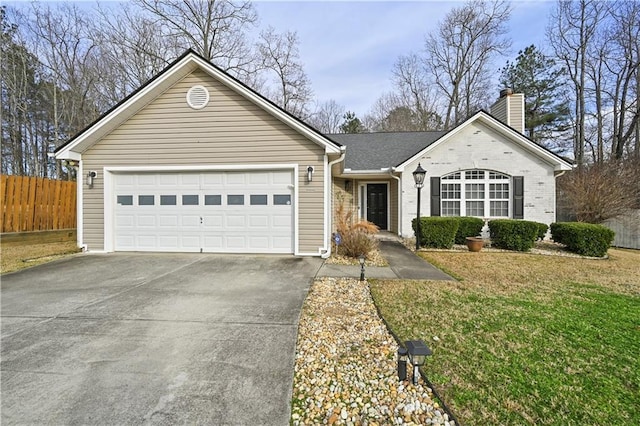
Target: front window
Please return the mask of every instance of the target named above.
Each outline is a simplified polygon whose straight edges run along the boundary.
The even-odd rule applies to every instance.
[[[510,176],[501,173],[482,170],[470,170],[462,172],[455,172],[441,177],[441,216],[471,216],[484,218],[489,217],[509,217]]]

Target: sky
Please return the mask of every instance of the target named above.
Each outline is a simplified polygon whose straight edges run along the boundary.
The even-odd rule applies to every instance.
[[[280,31],[296,31],[300,41],[300,55],[317,100],[323,102],[332,99],[360,117],[366,114],[379,96],[391,90],[391,70],[398,57],[413,52],[419,52],[423,49],[425,34],[436,29],[438,24],[452,8],[464,4],[458,1],[277,1],[262,0],[255,3],[262,29],[270,25]],[[532,44],[543,47],[548,15],[555,3],[551,0],[517,0],[512,2],[512,14],[508,27],[513,43],[510,55],[498,60],[495,67],[497,77],[499,69],[506,61],[515,59],[519,51]],[[496,87],[496,99],[500,88]]]
[[[311,82],[315,98],[318,102],[335,101],[360,117],[366,114],[381,95],[392,90],[391,75],[392,67],[399,56],[423,50],[425,34],[436,30],[438,24],[453,7],[462,5],[463,1],[424,0],[402,1],[376,0],[327,0],[319,1],[297,0],[255,0],[254,4],[260,20],[257,31],[272,26],[279,32],[294,31],[298,34],[300,55],[306,72]],[[549,14],[555,3],[553,0],[513,0],[511,18],[508,25],[513,44],[510,54],[496,62],[496,99],[500,89],[497,82],[498,70],[508,60],[514,60],[519,51],[532,44],[544,50],[545,31]],[[75,0],[88,8],[96,5],[94,0]],[[0,1],[0,3],[23,3],[28,0]],[[107,3],[113,0],[101,0]]]

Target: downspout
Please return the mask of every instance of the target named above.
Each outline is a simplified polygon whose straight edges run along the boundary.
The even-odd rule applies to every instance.
[[[346,155],[346,147],[342,146],[341,149],[341,154],[339,158],[328,163],[328,173],[329,177],[327,186],[326,190],[328,195],[330,199],[328,216],[327,225],[328,223],[327,231],[325,237],[326,238],[325,245],[327,249],[321,256],[321,258],[326,259],[330,257],[332,248],[331,236],[333,209],[332,179],[332,166],[338,163],[343,161]]]
[[[398,190],[397,199],[398,204],[397,209],[397,235],[402,235],[402,182],[401,178],[394,175],[395,168],[390,166],[389,171],[391,177],[397,180],[398,184],[397,185],[397,192]]]

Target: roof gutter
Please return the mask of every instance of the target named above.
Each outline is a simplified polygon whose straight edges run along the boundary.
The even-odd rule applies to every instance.
[[[324,260],[330,257],[332,251],[331,234],[333,211],[332,213],[333,204],[333,200],[331,188],[332,180],[332,166],[345,160],[346,152],[346,146],[340,146],[341,154],[339,158],[328,163],[327,167],[328,171],[327,185],[325,191],[326,196],[329,197],[328,207],[328,211],[325,212],[327,220],[326,219],[327,226],[325,234],[325,243],[326,251],[321,256]]]

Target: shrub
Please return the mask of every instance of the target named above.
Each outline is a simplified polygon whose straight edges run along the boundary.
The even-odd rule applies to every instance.
[[[420,227],[421,233],[420,238],[420,242],[422,246],[437,248],[452,248],[455,241],[455,237],[459,226],[458,218],[452,217],[421,217]],[[415,217],[412,221],[412,226],[415,234],[416,232],[416,221]]]
[[[577,222],[561,222],[551,224],[551,229],[552,237],[554,241],[565,245],[569,251],[585,256],[601,257],[605,256],[615,236],[615,232],[604,226]]]
[[[548,229],[549,229],[549,225],[545,224],[546,223],[535,222],[538,228],[537,235],[537,239],[539,240],[543,240],[546,234]]]
[[[345,208],[343,196],[338,196],[338,204],[336,208],[336,230],[341,237],[341,242],[336,251],[340,254],[349,257],[356,258],[363,254],[366,256],[378,247],[378,241],[371,235],[378,232],[377,225],[362,219],[353,220],[353,211]]]
[[[474,217],[458,217],[459,226],[455,238],[455,244],[466,244],[466,237],[474,237],[479,236],[481,232],[484,225],[484,221],[482,219]]]
[[[489,220],[489,227],[492,246],[509,250],[522,251],[529,251],[534,245],[535,241],[538,236],[538,232],[539,228],[538,223],[529,221],[508,219]]]
[[[342,239],[339,246],[338,253],[344,256],[356,258],[363,254],[366,256],[378,247],[378,241],[369,234],[360,230],[353,230],[340,235]]]

